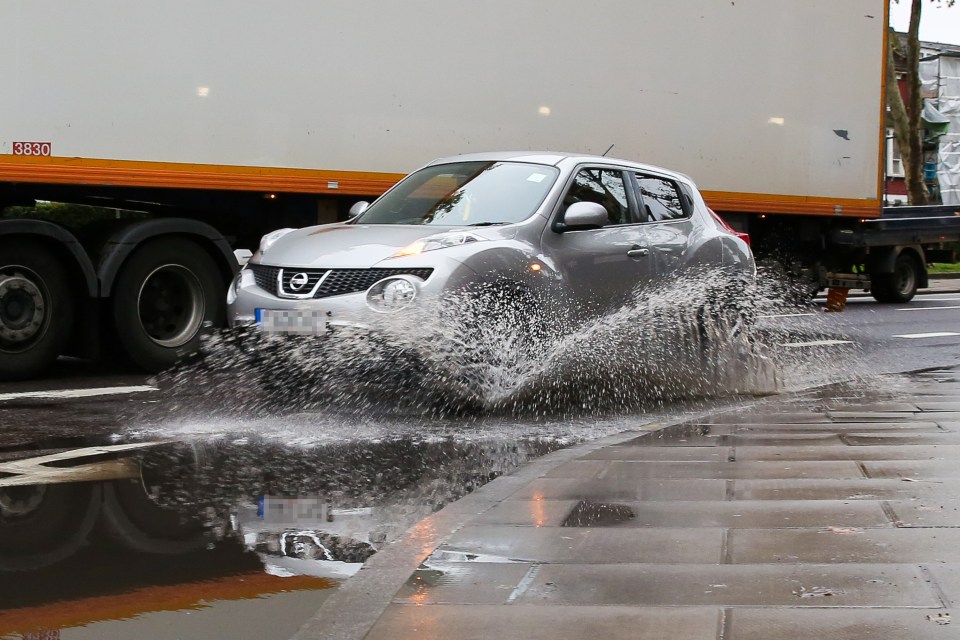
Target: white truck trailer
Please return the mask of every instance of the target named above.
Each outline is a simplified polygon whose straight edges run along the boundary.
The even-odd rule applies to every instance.
[[[379,195],[404,174],[435,157],[482,150],[541,149],[602,153],[677,169],[694,177],[711,206],[758,240],[801,239],[826,251],[832,236],[881,216],[886,0],[602,0],[591,5],[553,0],[350,2],[219,0],[132,3],[121,0],[7,0],[0,4],[0,82],[0,294],[0,380],[36,376],[60,353],[94,357],[111,345],[143,369],[161,370],[193,350],[204,327],[223,321],[224,289],[237,267],[232,248],[254,247],[261,234],[276,228],[342,220],[353,202]],[[98,205],[54,222],[46,201]],[[870,257],[876,273],[893,271],[900,245],[881,261]],[[838,261],[851,272],[862,257],[854,251]]]

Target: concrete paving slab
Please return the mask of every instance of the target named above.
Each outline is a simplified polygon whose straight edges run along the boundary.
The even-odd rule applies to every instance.
[[[960,477],[960,465],[957,461],[935,460],[893,461],[874,462],[870,461],[861,463],[870,478],[905,478],[921,480],[955,479]]]
[[[738,608],[727,611],[727,631],[723,637],[728,640],[773,640],[783,638],[823,638],[831,640],[955,640],[960,638],[960,624],[939,624],[936,620],[938,615],[947,614],[949,619],[950,610],[941,609],[907,609],[895,610],[873,609],[757,609]],[[959,614],[953,612],[953,620]]]
[[[609,640],[716,640],[722,624],[722,610],[715,608],[647,608],[604,606],[593,607],[499,606],[472,605],[468,606],[440,605],[416,606],[391,604],[365,640],[395,640],[402,638],[461,640],[489,640],[493,638],[522,638],[530,640],[581,640],[589,638]]]
[[[909,402],[888,402],[854,403],[832,402],[827,405],[828,414],[833,414],[837,412],[852,413],[858,414],[862,413],[893,412],[899,413],[904,412],[912,413],[920,410],[916,404]]]
[[[920,409],[925,412],[960,412],[960,400],[956,401],[946,401],[924,402],[918,402],[917,404]]]
[[[791,480],[743,480],[733,481],[732,496],[734,500],[899,500],[922,499],[948,499],[956,497],[956,490],[950,485],[931,482],[910,482],[892,479],[827,480],[793,479]]]
[[[870,501],[626,501],[613,504],[630,508],[634,517],[614,525],[619,528],[652,527],[787,528],[840,526],[869,527],[893,526],[881,503]],[[578,501],[526,500],[507,500],[474,520],[475,524],[500,524],[522,526],[559,526],[577,505]]]
[[[934,420],[928,421],[894,422],[859,422],[794,424],[736,425],[736,432],[740,434],[754,432],[761,433],[775,433],[783,431],[788,431],[792,433],[817,433],[824,432],[833,433],[866,432],[907,431],[911,432],[928,430],[934,431],[939,429],[939,423]]]
[[[621,564],[579,566],[567,565],[542,565],[528,589],[517,599],[517,603],[557,605],[714,606],[867,607],[939,607],[940,601],[919,567],[900,565],[815,565],[793,566],[759,565],[699,565],[689,564],[669,566]]]
[[[505,564],[473,562],[433,564],[428,561],[411,576],[392,601],[399,604],[508,604],[533,566],[525,563]]]
[[[831,422],[830,418],[824,414],[811,413],[807,411],[796,410],[791,412],[759,411],[753,411],[729,414],[720,414],[712,417],[710,421],[713,424],[766,424],[770,423],[785,424],[796,424],[827,423]]]
[[[915,412],[896,412],[842,411],[830,411],[829,416],[832,420],[839,423],[846,422],[861,422],[877,421],[886,422],[899,419],[908,421],[914,419],[920,419],[927,420],[930,418],[919,411]]]
[[[960,422],[960,412],[952,410],[929,410],[919,414],[920,419],[937,421],[938,423],[949,422]]]
[[[837,433],[792,433],[782,432],[780,433],[739,433],[726,439],[731,446],[764,446],[768,447],[791,446],[827,446],[843,444]]]
[[[941,430],[935,433],[931,432],[912,432],[869,434],[858,433],[844,434],[841,439],[850,446],[873,446],[896,445],[912,446],[921,445],[925,446],[938,445],[960,445],[960,433],[950,432]]]
[[[946,602],[947,605],[952,608],[960,607],[960,564],[952,563],[938,563],[936,564],[924,565],[926,570],[932,578],[935,585]]]
[[[886,503],[886,507],[892,515],[897,526],[906,527],[960,527],[960,498],[951,500],[897,501],[890,501]]]
[[[730,530],[728,538],[728,556],[731,562],[739,564],[786,563],[796,564],[817,563],[925,563],[960,562],[960,529],[892,529],[880,528],[852,532],[844,529],[798,530],[742,530]]]
[[[508,500],[500,503],[474,520],[474,524],[495,525],[531,526],[538,527],[559,527],[578,503],[578,500],[553,500],[541,499],[539,500]]]
[[[660,478],[665,479],[768,479],[795,478],[824,478],[845,479],[863,478],[864,474],[854,461],[810,461],[788,462],[749,461],[743,462],[706,462],[698,463],[667,461],[622,461],[580,460],[570,462],[551,471],[546,477],[557,478],[580,478],[637,481]]]
[[[633,511],[634,517],[616,526],[621,527],[699,527],[748,528],[849,527],[876,527],[893,526],[880,503],[868,501],[753,501],[695,502],[648,502],[622,502]]]
[[[706,427],[703,432],[696,432],[688,430],[680,430],[666,429],[641,436],[630,443],[634,445],[651,446],[667,448],[701,447],[706,446],[724,446],[728,437],[729,427],[725,428],[721,425],[716,428],[716,433],[711,433],[707,430],[715,427]]]
[[[950,459],[960,460],[960,445],[925,445],[903,446],[889,445],[867,446],[852,446],[843,445],[826,447],[804,447],[800,446],[782,447],[741,446],[736,448],[735,454],[738,461],[757,460],[896,460]]]
[[[528,484],[511,497],[514,498],[567,500],[572,499],[619,500],[722,500],[726,494],[728,484],[723,480],[653,480],[638,482],[611,480],[592,480],[553,478],[540,478]]]
[[[440,550],[486,554],[516,560],[547,563],[586,563],[609,562],[612,557],[619,562],[662,563],[717,563],[721,561],[724,531],[720,529],[699,528],[695,529],[604,529],[491,526],[466,526],[440,546]]]
[[[697,461],[714,461],[727,460],[732,454],[732,449],[728,446],[678,447],[661,447],[635,446],[617,446],[598,449],[582,457],[582,459],[609,460],[674,460]]]

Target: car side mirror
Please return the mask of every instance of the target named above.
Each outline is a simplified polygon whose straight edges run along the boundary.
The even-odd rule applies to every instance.
[[[358,216],[364,212],[370,205],[370,203],[366,201],[359,201],[352,205],[349,211],[348,217],[352,219]]]
[[[594,229],[602,227],[609,223],[608,211],[600,204],[592,202],[577,202],[570,205],[566,210],[561,221],[554,225],[554,229],[560,232],[578,230]]]

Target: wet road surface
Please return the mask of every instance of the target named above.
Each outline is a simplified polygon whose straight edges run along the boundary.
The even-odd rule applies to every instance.
[[[678,401],[659,398],[629,413],[439,416],[389,408],[359,411],[338,407],[245,418],[219,409],[248,390],[232,382],[166,393],[163,380],[93,374],[75,363],[63,362],[59,374],[41,383],[5,384],[0,391],[0,422],[4,427],[0,467],[0,637],[288,638],[362,562],[399,540],[410,527],[458,499],[548,453],[660,423],[729,406],[748,407],[754,399],[730,397]],[[719,502],[738,479],[722,468],[727,449],[713,448],[719,466],[707,477],[696,477],[676,463],[699,458],[705,447],[671,446],[671,460],[600,468],[588,459],[559,474],[550,474],[528,487],[541,526],[632,527],[640,523],[673,531],[659,543],[637,547],[632,563],[670,557],[669,536],[699,518],[713,519],[688,539],[712,538],[736,516],[776,527],[786,508],[801,526],[824,519],[801,491],[771,510],[754,503],[786,489],[776,466],[738,458],[756,483],[742,513],[730,514]],[[828,327],[772,318],[780,344],[834,339],[843,344],[789,347],[773,351],[796,388],[844,377],[886,349],[868,339],[838,340],[857,332],[870,332],[870,322],[838,320]],[[722,443],[749,457],[752,448],[800,438],[805,446],[837,443],[816,414],[797,424],[772,430],[759,426],[704,423],[674,434],[673,441]],[[931,421],[915,421],[905,436],[895,401],[886,416],[895,426],[875,424],[846,436],[850,445],[908,444],[913,430],[921,431],[929,447],[948,443],[951,436]],[[807,461],[797,468],[811,478],[852,479],[865,468],[847,460]],[[530,517],[529,504],[503,502],[485,516],[489,527]],[[865,526],[878,512],[849,505],[833,526]],[[621,483],[613,497],[593,477],[600,473]],[[651,477],[667,478],[639,495],[631,486]],[[503,557],[467,546],[450,556]],[[519,537],[531,553],[544,548],[542,539]],[[956,359],[951,341],[933,360]],[[597,500],[616,498],[616,507],[597,507]],[[843,484],[834,487],[836,500],[843,500]],[[541,562],[560,563],[570,556],[555,556]],[[897,392],[886,388],[884,398],[893,402]]]

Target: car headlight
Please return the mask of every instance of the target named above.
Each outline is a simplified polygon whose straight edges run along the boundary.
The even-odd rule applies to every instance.
[[[292,228],[284,228],[269,233],[263,236],[259,245],[259,253],[261,254],[265,252],[278,240],[285,235],[297,229]]]
[[[410,244],[396,252],[392,257],[400,257],[418,255],[424,252],[445,248],[458,246],[474,242],[483,241],[486,239],[473,233],[460,231],[461,232],[448,232],[437,234],[420,239]]]
[[[392,277],[380,281],[371,286],[366,295],[367,304],[375,311],[388,313],[400,310],[412,302],[416,296],[418,291],[417,286],[410,279],[402,277]]]

